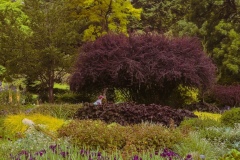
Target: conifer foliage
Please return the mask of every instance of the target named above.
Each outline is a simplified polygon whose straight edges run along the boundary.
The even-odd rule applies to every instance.
[[[70,79],[70,84],[71,90],[92,93],[100,91],[106,88],[116,88],[122,90],[127,90],[130,94],[133,101],[140,103],[144,103],[148,104],[153,103],[168,104],[174,92],[179,84],[196,87],[202,89],[206,89],[213,84],[215,76],[215,67],[211,60],[204,52],[198,39],[186,37],[182,38],[169,38],[158,34],[149,33],[145,34],[132,34],[128,36],[113,34],[108,34],[100,38],[93,42],[88,42],[83,46]]]

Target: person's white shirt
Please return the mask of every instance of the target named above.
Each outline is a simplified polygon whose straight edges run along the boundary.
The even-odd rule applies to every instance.
[[[102,105],[102,99],[99,99],[92,104],[96,105]]]
[[[102,99],[105,97],[103,96],[99,96],[97,101],[96,101],[92,104],[97,105],[102,105]]]

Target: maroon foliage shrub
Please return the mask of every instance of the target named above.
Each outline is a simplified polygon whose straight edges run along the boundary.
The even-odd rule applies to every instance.
[[[230,105],[231,107],[235,106],[239,106],[240,104],[240,85],[231,85],[227,86],[221,85],[215,85],[211,91],[212,96],[218,101],[220,105],[224,106],[225,105]]]
[[[196,38],[168,38],[162,35],[147,33],[149,34],[133,34],[128,37],[124,35],[109,34],[102,37],[93,42],[88,42],[83,46],[74,70],[70,79],[70,87],[72,91],[91,92],[98,92],[106,88],[115,88],[128,90],[133,101],[140,103],[145,103],[149,104],[153,103],[168,104],[169,98],[179,84],[205,89],[213,84],[215,75],[215,67],[209,57],[203,52],[200,41]]]
[[[75,118],[82,119],[102,120],[108,123],[116,122],[122,125],[135,124],[141,123],[144,122],[148,122],[161,123],[168,126],[171,124],[172,120],[174,121],[174,124],[179,125],[184,118],[187,117],[197,117],[191,112],[187,110],[178,109],[174,109],[168,106],[163,106],[154,104],[148,105],[141,104],[139,105],[132,103],[123,103],[119,104],[106,104],[97,106],[89,105],[91,106],[86,106],[86,105],[78,110],[75,115]]]

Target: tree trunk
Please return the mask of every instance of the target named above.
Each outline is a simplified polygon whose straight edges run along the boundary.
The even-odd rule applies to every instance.
[[[54,72],[55,71],[51,70],[49,76],[49,82],[48,87],[49,85],[48,92],[49,92],[48,95],[49,99],[49,103],[54,103],[54,95],[53,91],[54,83]]]

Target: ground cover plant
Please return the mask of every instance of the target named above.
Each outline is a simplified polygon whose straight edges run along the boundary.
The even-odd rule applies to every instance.
[[[153,104],[149,105],[130,103],[121,103],[119,104],[105,104],[96,106],[90,105],[86,105],[79,109],[78,110],[75,115],[75,118],[82,119],[91,119],[95,120],[99,119],[104,121],[108,123],[115,122],[116,122],[122,125],[132,124],[136,124],[144,122],[148,122],[159,123],[169,126],[170,126],[171,122],[172,121],[173,121],[175,125],[179,125],[186,117],[198,117],[191,112],[187,110],[181,109],[173,109],[172,107]]]
[[[193,113],[199,117],[197,118],[204,119],[211,119],[216,121],[220,121],[220,119],[222,115],[220,114],[214,113],[202,112],[196,111]]]

